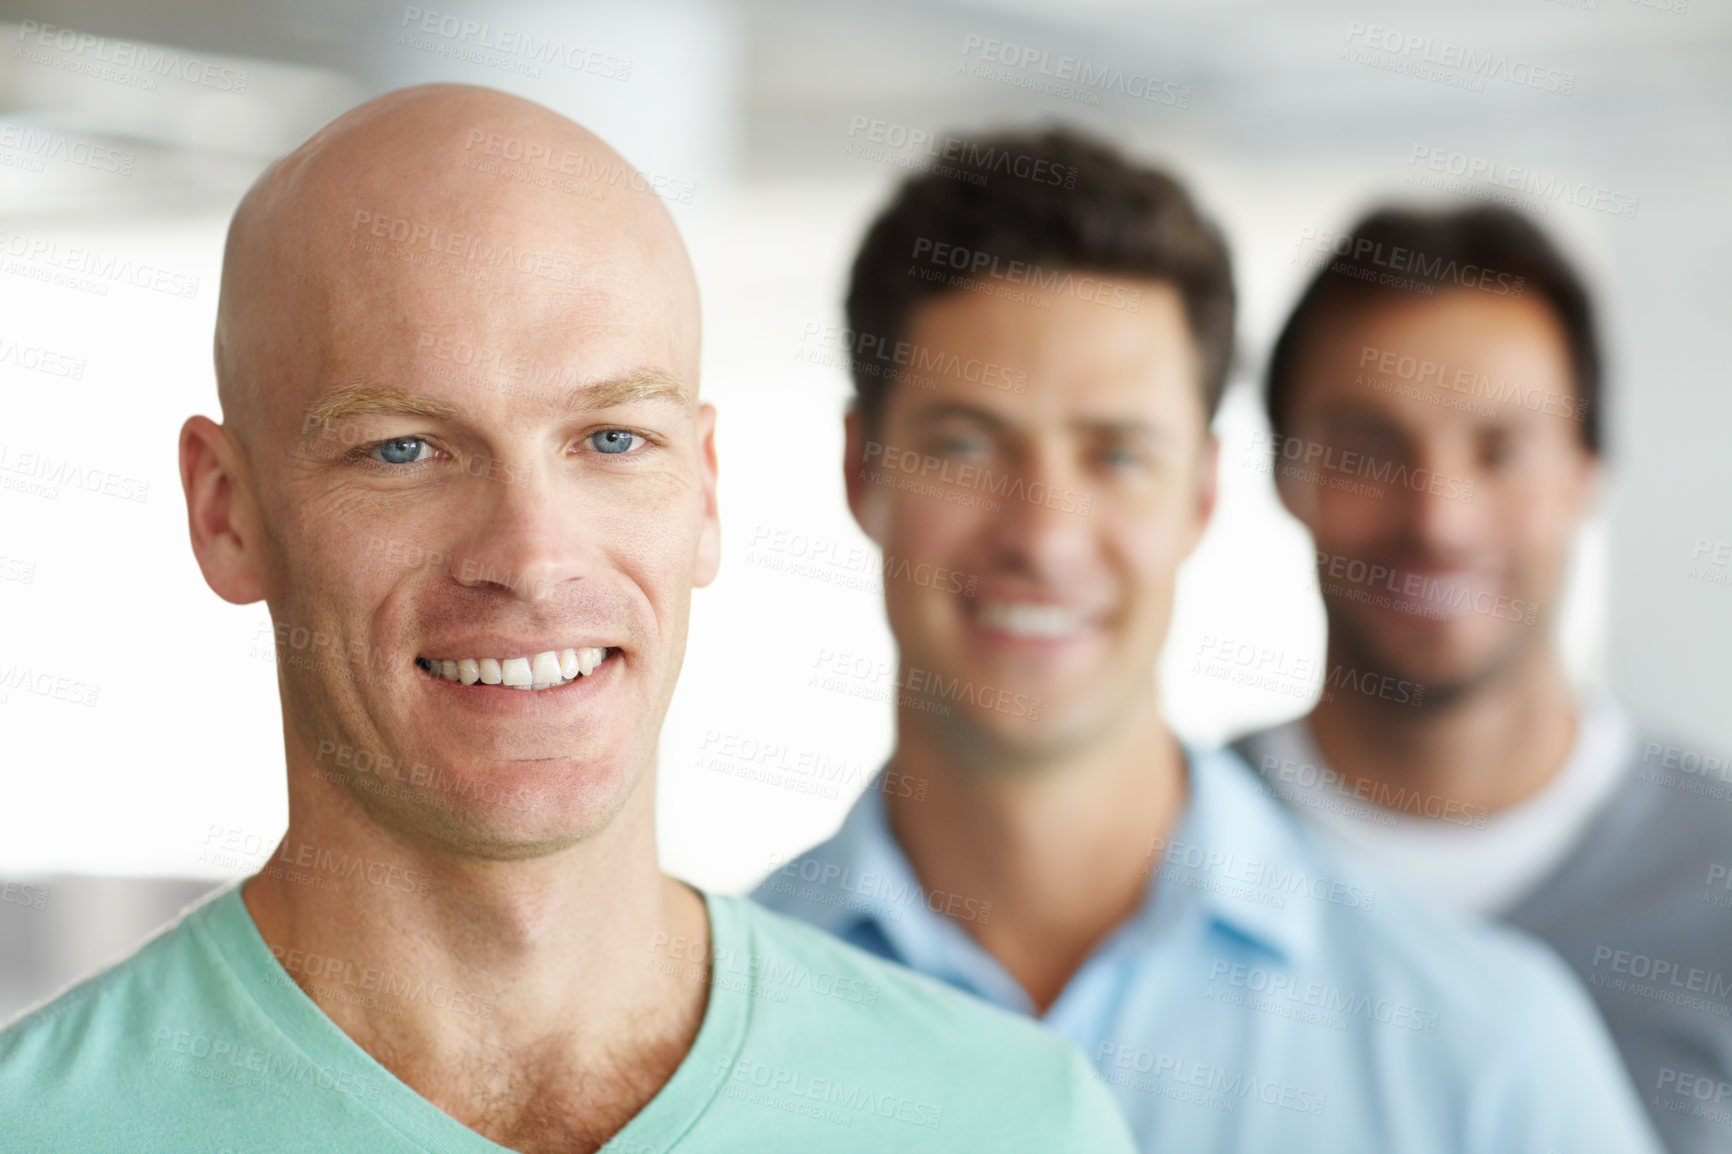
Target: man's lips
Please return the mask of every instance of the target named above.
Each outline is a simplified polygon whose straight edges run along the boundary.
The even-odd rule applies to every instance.
[[[422,656],[415,659],[416,666],[424,673],[466,685],[494,686],[534,691],[556,688],[592,674],[606,662],[618,655],[619,649],[599,646],[579,646],[535,651],[520,655],[499,657],[487,656]]]
[[[1103,619],[1102,613],[1073,605],[1045,601],[999,597],[976,597],[968,603],[967,613],[973,622],[982,629],[1014,639],[1041,642],[1060,642],[1074,639],[1097,630]]]
[[[1406,616],[1420,615],[1433,621],[1446,621],[1486,612],[1487,598],[1498,599],[1503,582],[1495,575],[1481,570],[1391,567],[1383,568],[1388,577],[1370,586],[1370,591],[1389,596],[1388,607]]]

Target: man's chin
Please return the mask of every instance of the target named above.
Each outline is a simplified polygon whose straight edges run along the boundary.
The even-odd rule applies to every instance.
[[[352,796],[375,822],[414,840],[485,858],[514,861],[560,851],[603,832],[617,817],[633,793],[634,782],[628,768],[605,760],[561,758],[475,762],[447,759],[439,767],[405,758],[405,768],[387,767],[383,772],[327,774],[326,779]]]
[[[1401,706],[1440,709],[1494,685],[1519,655],[1519,647],[1494,648],[1482,645],[1438,646],[1418,655],[1405,651],[1394,654],[1362,653],[1358,658],[1347,656],[1325,672],[1324,690],[1340,694],[1343,688]],[[1375,685],[1375,694],[1366,690]]]
[[[486,861],[522,861],[543,858],[568,850],[595,836],[606,825],[568,824],[568,828],[523,829],[504,827],[479,821],[459,822],[441,831],[438,841],[441,854],[456,854]]]
[[[975,757],[1011,769],[1022,763],[1033,767],[1063,758],[1090,742],[1103,725],[1096,710],[1073,693],[1048,695],[1035,691],[1008,691],[1002,699],[988,704],[952,703],[948,714],[939,714],[938,724],[964,745],[972,746]]]

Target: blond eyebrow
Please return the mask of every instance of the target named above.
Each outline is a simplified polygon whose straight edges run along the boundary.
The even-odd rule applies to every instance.
[[[450,402],[388,386],[354,384],[339,388],[307,413],[304,428],[326,427],[343,417],[356,414],[387,413],[454,419],[462,411]],[[690,403],[690,398],[679,379],[658,371],[650,370],[572,388],[565,398],[563,408],[570,413],[656,400],[671,401],[683,406]]]
[[[615,379],[577,387],[568,394],[565,404],[566,411],[606,408],[638,402],[660,400],[671,401],[684,406],[692,401],[684,386],[677,378],[656,370],[646,370]]]
[[[448,402],[387,386],[356,384],[338,388],[320,404],[307,413],[304,427],[328,426],[342,417],[355,414],[386,412],[444,418],[456,416],[459,410]]]

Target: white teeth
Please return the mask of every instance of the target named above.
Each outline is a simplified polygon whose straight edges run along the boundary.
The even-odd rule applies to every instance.
[[[979,620],[988,627],[1017,636],[1044,639],[1064,638],[1080,631],[1083,626],[1082,616],[1073,610],[1057,606],[1019,603],[987,602],[980,607]]]
[[[573,649],[541,651],[530,657],[507,658],[427,659],[422,662],[435,675],[470,686],[479,683],[528,690],[539,690],[561,686],[579,677],[591,674],[605,659],[607,650],[600,647],[582,647]]]

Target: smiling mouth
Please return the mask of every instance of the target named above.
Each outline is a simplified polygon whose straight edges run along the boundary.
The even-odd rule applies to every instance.
[[[415,665],[425,673],[465,685],[480,685],[536,691],[557,688],[592,674],[618,651],[611,648],[584,647],[559,651],[549,650],[525,657],[440,659],[421,657],[415,658]]]
[[[1052,604],[995,600],[983,600],[974,607],[974,617],[982,626],[1018,639],[1048,641],[1069,639],[1081,634],[1094,624],[1089,616],[1075,609]]]

